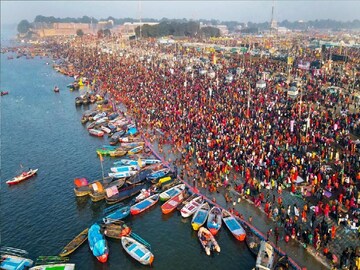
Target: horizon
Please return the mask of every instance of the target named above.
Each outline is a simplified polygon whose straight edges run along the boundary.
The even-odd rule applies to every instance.
[[[274,20],[278,22],[286,20],[293,22],[301,20],[305,21],[322,20],[330,19],[335,21],[348,22],[360,19],[357,10],[360,10],[360,1],[299,1],[295,2],[289,1],[213,1],[206,2],[202,1],[99,1],[27,1],[1,1],[1,25],[10,25],[17,24],[22,20],[27,20],[32,23],[36,16],[40,15],[48,17],[63,18],[69,17],[74,18],[80,18],[84,16],[94,17],[99,20],[113,17],[117,19],[126,18],[138,19],[143,18],[160,20],[163,18],[172,19],[203,20],[234,21],[241,23],[261,23],[271,21],[271,9],[274,2]],[[70,2],[72,7],[69,11],[69,4]]]

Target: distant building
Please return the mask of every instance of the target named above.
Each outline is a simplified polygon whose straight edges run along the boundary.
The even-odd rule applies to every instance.
[[[77,30],[82,30],[84,34],[92,34],[94,29],[93,30],[92,24],[80,23],[52,23],[54,24],[39,25],[38,24],[34,30],[34,32],[40,37],[59,36],[63,36],[76,35]]]
[[[122,36],[134,36],[135,34],[135,29],[140,26],[147,25],[154,26],[160,24],[157,22],[135,22],[133,23],[129,22],[125,22],[123,25],[118,27],[119,30],[120,28],[120,32]]]

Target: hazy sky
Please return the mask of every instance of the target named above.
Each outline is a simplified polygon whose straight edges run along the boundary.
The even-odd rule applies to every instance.
[[[160,19],[164,17],[169,18],[206,19],[217,19],[221,21],[235,20],[241,22],[259,22],[270,21],[271,15],[271,8],[273,1],[212,1],[153,1],[5,1],[1,0],[1,24],[18,23],[21,19],[26,19],[31,23],[37,15],[51,16],[63,18],[66,17],[82,17],[83,15],[92,16],[98,19],[112,16],[115,18],[122,18],[127,17],[136,18],[140,18],[140,9],[142,18],[151,18]],[[287,19],[290,21],[300,20],[331,19],[346,21],[356,19],[360,19],[360,1],[345,1],[341,0],[333,1],[318,1],[314,0],[304,1],[278,1],[274,1],[275,5],[275,20],[280,21]]]

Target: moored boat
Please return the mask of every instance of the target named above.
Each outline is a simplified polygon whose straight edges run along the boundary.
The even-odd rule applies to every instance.
[[[160,200],[162,201],[166,201],[172,197],[182,192],[185,188],[185,184],[180,184],[178,185],[173,187],[169,189],[164,191],[165,192],[160,193]]]
[[[103,185],[99,180],[98,182],[92,183],[90,186],[90,191],[89,195],[90,195],[92,201],[95,202],[99,201],[105,198],[105,191]]]
[[[130,214],[130,206],[123,206],[116,209],[110,213],[106,215],[103,219],[104,224],[114,223],[115,222],[125,218]]]
[[[167,214],[171,212],[184,200],[185,196],[185,189],[178,194],[172,197],[164,203],[161,207],[162,212],[163,214]]]
[[[139,262],[144,265],[149,265],[153,264],[154,256],[148,248],[144,245],[133,238],[131,237],[124,236],[121,240],[123,248],[124,248],[127,253]]]
[[[24,250],[10,247],[1,247],[0,250],[1,259],[0,262],[0,269],[8,270],[23,270],[27,269],[33,265],[33,261],[32,260],[28,258],[28,252]]]
[[[67,256],[72,253],[86,241],[88,236],[88,228],[86,228],[72,240],[67,244],[59,254],[59,256],[63,257]]]
[[[226,210],[224,208],[222,211],[222,219],[225,224],[230,231],[237,240],[242,241],[245,239],[246,235],[246,233],[244,229],[241,225],[239,221],[232,215]]]
[[[198,231],[198,238],[205,251],[208,256],[212,253],[210,252],[213,251],[220,252],[220,247],[215,238],[210,232],[210,231],[205,228],[206,227],[201,227]]]
[[[189,217],[194,214],[201,205],[202,205],[204,200],[202,196],[197,196],[194,198],[180,210],[181,215],[185,218]]]
[[[85,178],[75,178],[74,180],[75,188],[74,186],[74,191],[76,196],[79,197],[85,196],[90,194],[90,187],[87,179]]]
[[[212,207],[209,213],[208,219],[207,222],[207,227],[209,231],[210,231],[212,235],[216,235],[220,229],[222,224],[222,212],[220,208],[216,206],[215,206],[213,207]]]
[[[160,169],[156,171],[155,171],[146,178],[154,183],[157,179],[158,179],[163,177],[169,174],[170,170],[169,168],[163,168],[161,169]]]
[[[146,183],[140,182],[141,183],[132,184],[128,184],[120,189],[121,190],[113,190],[111,196],[106,195],[105,199],[107,204],[114,204],[122,201],[135,195],[141,191],[141,189],[145,188],[146,187]]]
[[[124,171],[124,172],[108,173],[109,177],[118,178],[122,178],[129,177],[138,173],[137,171]]]
[[[193,217],[191,223],[193,230],[197,231],[206,221],[209,213],[210,207],[208,203],[206,202],[205,202],[198,208]]]
[[[266,241],[261,241],[259,250],[256,261],[256,265],[255,269],[264,270],[272,270],[274,265],[275,256],[275,252],[273,246],[272,248],[271,244]]]
[[[106,224],[102,224],[101,226],[105,236],[116,239],[120,239],[124,236],[127,236],[131,234],[131,228],[127,226],[124,222],[120,221],[116,221],[118,222]]]
[[[104,263],[107,261],[109,253],[107,242],[104,236],[101,232],[100,227],[97,223],[94,223],[90,228],[88,232],[88,238],[89,246],[93,254],[100,262]]]
[[[274,267],[274,270],[283,270],[294,269],[291,265],[291,264],[287,255],[283,255],[285,256],[281,256],[277,261]]]
[[[195,194],[195,193],[190,195],[190,194],[191,193],[187,192],[185,197],[187,198],[179,204],[179,205],[175,208],[179,211],[191,201],[199,195]]]
[[[137,203],[130,207],[130,211],[132,215],[135,215],[143,212],[151,207],[157,203],[159,199],[159,194],[155,194]]]
[[[139,170],[138,169],[138,166],[134,165],[125,165],[123,166],[115,167],[111,167],[110,170],[115,173],[118,172],[135,171]]]
[[[128,151],[128,155],[133,155],[139,153],[144,150],[144,146],[143,145],[139,145],[139,146],[133,148]]]
[[[243,227],[246,233],[246,237],[245,241],[247,246],[251,252],[256,257],[259,251],[261,240],[251,229],[252,228],[248,227],[245,223],[243,223]]]
[[[71,263],[61,263],[59,264],[52,264],[38,265],[30,268],[29,270],[64,270],[75,270],[75,264]]]
[[[19,175],[5,182],[9,185],[14,185],[19,183],[30,178],[36,174],[38,170],[39,169],[29,169],[29,171],[25,172],[23,172]]]
[[[95,136],[99,137],[103,137],[104,136],[104,132],[103,131],[92,128],[93,129],[88,129],[89,134]]]

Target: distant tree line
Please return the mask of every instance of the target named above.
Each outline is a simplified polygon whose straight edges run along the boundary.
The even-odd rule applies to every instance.
[[[235,21],[221,21],[213,19],[209,20],[202,19],[198,20],[178,19],[173,19],[163,18],[159,20],[144,17],[143,22],[159,22],[158,26],[149,26],[144,25],[142,28],[142,35],[145,37],[151,37],[160,36],[164,34],[179,36],[179,35],[192,36],[200,35],[207,36],[217,36],[217,28],[211,27],[212,26],[221,25],[226,25],[229,31],[229,32],[240,31],[240,28],[260,29],[259,31],[270,29],[270,22],[254,23],[252,22],[242,23]],[[57,18],[53,16],[49,16],[37,15],[32,23],[30,23],[26,20],[22,20],[18,25],[18,32],[25,35],[31,28],[35,28],[36,26],[49,27],[54,23],[92,23],[96,24],[100,21],[107,21],[112,20],[115,25],[120,25],[126,22],[138,22],[138,19],[128,18],[123,18],[119,19],[112,17],[97,19],[93,17],[85,16],[78,18],[73,18],[69,17],[63,18]],[[297,21],[291,22],[287,20],[278,23],[278,25],[290,29],[295,29],[304,30],[313,28],[316,29],[330,29],[334,30],[341,29],[360,29],[360,20],[356,20],[344,22],[329,19],[325,20],[315,20],[304,22]],[[200,22],[210,26],[205,28],[199,28]]]
[[[149,37],[174,36],[202,37],[219,37],[220,33],[219,29],[214,27],[204,27],[200,28],[200,23],[193,21],[186,22],[170,21],[163,21],[156,25],[151,25],[145,24],[142,26],[135,29],[136,36]]]

